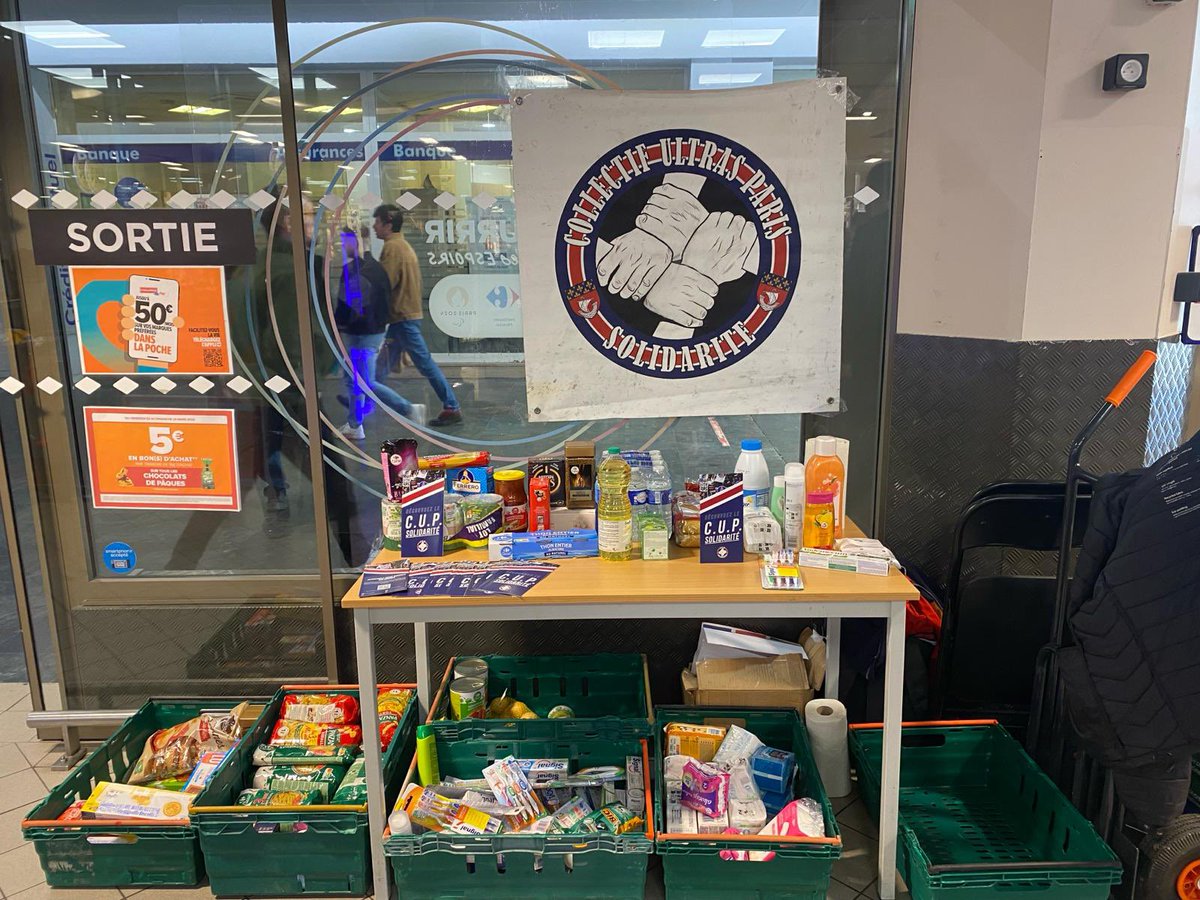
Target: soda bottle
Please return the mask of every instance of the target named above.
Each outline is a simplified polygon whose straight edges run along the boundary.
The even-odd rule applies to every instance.
[[[619,561],[628,559],[630,555],[632,534],[631,513],[628,491],[631,473],[630,466],[620,457],[618,448],[609,448],[597,471],[597,481],[599,488],[599,498],[597,508],[597,523],[599,558],[606,560]]]

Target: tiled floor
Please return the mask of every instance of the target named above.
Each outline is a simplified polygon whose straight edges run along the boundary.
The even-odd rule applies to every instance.
[[[34,848],[22,839],[19,824],[25,814],[49,789],[59,783],[64,775],[49,768],[58,754],[52,743],[38,741],[36,735],[25,727],[24,714],[30,709],[28,689],[22,684],[0,683],[0,900],[118,900],[136,895],[139,900],[212,900],[210,889],[74,890],[47,888]],[[833,801],[843,836],[843,855],[833,868],[834,877],[827,895],[828,900],[877,900],[876,877],[876,828],[861,799],[854,795]],[[647,885],[646,900],[660,900],[663,895],[660,870],[654,867]]]

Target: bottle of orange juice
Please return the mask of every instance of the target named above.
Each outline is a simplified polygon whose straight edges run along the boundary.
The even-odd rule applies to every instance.
[[[827,492],[832,494],[834,517],[834,538],[839,539],[843,536],[844,524],[844,494],[845,470],[841,460],[837,455],[837,439],[832,436],[819,436],[814,439],[814,452],[805,465],[805,489],[810,492]]]

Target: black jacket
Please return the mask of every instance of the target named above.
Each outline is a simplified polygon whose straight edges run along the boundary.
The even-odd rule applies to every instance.
[[[386,331],[390,318],[391,287],[386,272],[380,264],[372,258],[364,257],[358,260],[351,259],[343,267],[337,293],[339,301],[335,311],[335,321],[342,332],[355,335],[376,334]]]
[[[1071,588],[1068,623],[1076,644],[1059,655],[1072,721],[1090,753],[1115,770],[1183,771],[1193,752],[1200,748],[1200,433],[1149,468],[1101,478],[1094,493],[1090,515]]]

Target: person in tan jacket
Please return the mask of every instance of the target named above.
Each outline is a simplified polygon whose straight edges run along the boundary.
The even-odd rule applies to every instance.
[[[450,384],[433,359],[424,338],[420,323],[423,318],[421,276],[416,253],[402,235],[403,211],[393,204],[383,204],[374,209],[374,233],[383,243],[379,261],[386,272],[391,285],[391,321],[387,333],[389,344],[387,359],[394,360],[403,352],[407,352],[418,370],[430,383],[442,404],[442,412],[427,423],[434,427],[461,423],[463,418],[460,406]]]

